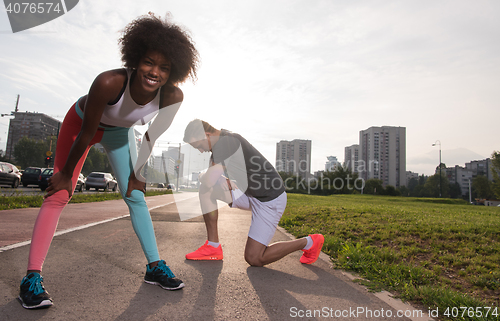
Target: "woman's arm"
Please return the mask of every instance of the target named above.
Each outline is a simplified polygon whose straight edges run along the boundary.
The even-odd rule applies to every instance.
[[[131,191],[135,188],[144,192],[145,180],[140,173],[151,154],[155,141],[168,129],[181,105],[183,98],[183,92],[175,86],[174,89],[167,93],[162,93],[162,105],[155,119],[144,135],[141,146],[139,150],[137,160],[130,178],[129,179],[129,184],[126,196],[130,196]]]
[[[99,125],[102,114],[105,108],[109,102],[116,98],[122,88],[125,77],[122,72],[115,70],[101,73],[94,81],[90,89],[86,99],[82,127],[71,148],[67,159],[63,168],[50,179],[45,197],[48,197],[60,190],[67,190],[70,196],[74,193],[71,179],[76,166],[96,132]]]

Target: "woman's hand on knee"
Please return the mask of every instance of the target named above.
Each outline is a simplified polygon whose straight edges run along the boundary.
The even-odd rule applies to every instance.
[[[126,194],[126,197],[130,197],[133,190],[137,190],[142,191],[145,195],[146,189],[146,185],[145,180],[141,175],[138,179],[135,175],[133,171],[129,178],[128,186]]]
[[[46,198],[52,195],[61,190],[66,190],[68,191],[68,195],[70,198],[73,194],[73,184],[71,178],[72,177],[68,177],[61,172],[56,172],[52,177],[48,179],[48,186],[46,190],[47,194],[43,197]]]

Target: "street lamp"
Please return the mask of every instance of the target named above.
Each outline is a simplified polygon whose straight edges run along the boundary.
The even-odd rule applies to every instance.
[[[435,145],[439,144],[439,179],[440,195],[438,196],[442,197],[442,184],[441,167],[441,143],[438,139],[432,146],[437,146]]]
[[[16,103],[15,110],[9,114],[1,114],[1,117],[8,116],[14,116],[15,118],[15,113],[19,112],[18,111],[18,107],[20,96],[18,93]],[[11,142],[9,154],[9,161],[11,161],[12,153],[13,142],[11,139]],[[9,125],[9,137],[10,135],[10,123]],[[9,140],[7,138],[7,145]]]
[[[178,159],[176,160],[175,170],[177,179],[176,182],[176,191],[180,190],[179,189],[179,184],[180,166],[182,162],[181,159],[181,147],[182,143],[178,143],[179,147],[178,148]],[[175,143],[167,142],[168,145],[173,144],[177,144]],[[168,176],[167,177],[168,179]]]
[[[8,152],[9,158],[8,156],[9,161],[11,161],[12,155],[13,144],[12,139],[13,141],[12,137],[10,137],[11,139],[11,143],[8,150],[7,151],[7,147],[9,142],[9,136],[11,136],[10,130],[10,122],[9,124],[8,133],[6,147],[6,155]],[[0,115],[1,117],[10,116],[15,116],[14,112],[11,112],[11,114],[2,114]]]

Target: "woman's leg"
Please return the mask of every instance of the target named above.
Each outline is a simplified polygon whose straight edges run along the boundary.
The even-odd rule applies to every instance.
[[[41,207],[34,226],[29,254],[28,271],[41,271],[42,267],[53,237],[57,227],[58,221],[62,211],[70,199],[67,191],[62,190],[45,199]],[[79,132],[81,127],[81,119],[76,113],[73,106],[67,114],[61,127],[57,143],[57,151],[54,163],[54,173],[58,172],[65,164],[71,147]],[[77,179],[82,167],[91,144],[86,151],[79,161],[73,173],[73,188],[75,188]],[[92,144],[99,140],[103,132],[98,132],[91,143]]]
[[[128,181],[134,165],[132,159],[136,159],[135,138],[133,134],[133,129],[121,128],[114,128],[105,132],[101,143],[106,151],[118,183],[121,195],[129,208],[132,224],[135,232],[138,237],[148,263],[159,261],[160,259],[153,226],[150,214],[145,201],[143,192],[138,190],[133,190],[130,197],[125,196],[128,186]]]

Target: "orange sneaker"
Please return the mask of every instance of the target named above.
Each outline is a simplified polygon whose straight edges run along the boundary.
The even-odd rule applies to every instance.
[[[223,254],[222,249],[220,243],[217,248],[214,247],[210,245],[208,245],[208,240],[207,240],[204,245],[203,245],[195,251],[190,253],[186,254],[186,259],[191,260],[222,260],[223,258]]]
[[[321,252],[322,247],[324,242],[324,236],[320,234],[311,234],[313,235],[309,235],[312,239],[313,240],[313,244],[309,250],[302,250],[303,254],[301,258],[300,257],[300,262],[304,264],[311,264],[315,262],[318,258]]]

